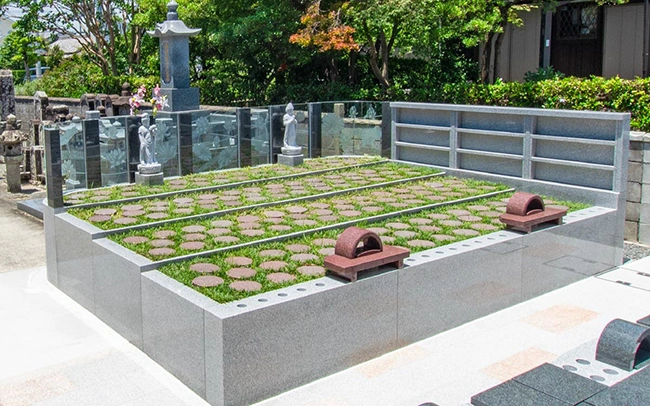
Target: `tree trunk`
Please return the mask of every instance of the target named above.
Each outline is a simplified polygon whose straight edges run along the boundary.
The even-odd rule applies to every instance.
[[[357,83],[357,67],[356,60],[357,62],[358,53],[355,51],[351,51],[349,55],[348,66],[348,85],[356,85]]]
[[[479,63],[480,65],[480,78],[482,83],[486,84],[490,83],[490,66],[492,50],[492,46],[494,35],[494,33],[489,33],[487,36],[483,51],[481,54]]]
[[[496,39],[494,50],[494,72],[493,79],[492,83],[496,82],[497,79],[500,78],[500,63],[501,47],[504,37],[504,33],[498,33]]]

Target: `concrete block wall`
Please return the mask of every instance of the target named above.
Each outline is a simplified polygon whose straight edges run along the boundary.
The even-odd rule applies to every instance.
[[[628,170],[626,204],[625,233],[625,240],[646,245],[650,245],[650,134],[641,132],[630,132],[630,148]]]

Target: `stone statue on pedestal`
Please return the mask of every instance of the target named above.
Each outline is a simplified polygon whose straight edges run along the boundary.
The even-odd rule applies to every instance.
[[[157,163],[155,155],[155,141],[157,128],[155,124],[150,126],[149,116],[145,113],[142,117],[141,125],[138,130],[138,132],[140,143],[140,161],[141,165],[149,165]]]
[[[296,142],[297,120],[294,113],[294,106],[290,102],[286,107],[286,113],[283,118],[283,123],[285,127],[284,139],[283,141],[284,147],[297,147]]]

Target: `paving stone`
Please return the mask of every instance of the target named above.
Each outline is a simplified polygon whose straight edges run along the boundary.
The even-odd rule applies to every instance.
[[[176,232],[171,230],[160,230],[153,233],[153,236],[160,239],[164,239],[168,237],[176,235]]]
[[[493,218],[497,218],[503,213],[496,211],[482,211],[478,213],[481,215],[481,216]]]
[[[197,197],[197,199],[201,201],[210,200],[210,201],[215,199],[219,197],[219,195],[215,194],[202,194]]]
[[[388,204],[392,207],[397,208],[406,208],[410,206],[409,204],[405,203],[395,202],[397,203],[392,203]]]
[[[251,223],[241,223],[239,226],[240,229],[257,229],[261,228],[261,225],[259,223],[253,222],[249,222]]]
[[[145,209],[148,212],[166,212],[170,209],[168,207],[164,206],[151,206]]]
[[[431,224],[433,221],[431,219],[425,218],[413,218],[408,220],[409,224],[424,225]]]
[[[335,239],[327,238],[321,238],[317,239],[313,239],[312,244],[319,246],[325,246],[327,247],[336,245],[336,241]]]
[[[384,208],[380,206],[363,206],[362,209],[362,211],[369,213],[373,213],[380,212],[384,210]]]
[[[207,230],[206,233],[211,235],[216,236],[226,235],[231,233],[231,230],[227,228],[212,228],[214,229]]]
[[[190,266],[190,270],[201,273],[213,273],[219,271],[220,267],[216,265],[211,263],[196,263]]]
[[[261,219],[257,216],[249,215],[243,215],[245,216],[241,216],[237,217],[238,222],[241,223],[246,223],[257,222]]]
[[[464,224],[460,221],[454,220],[443,220],[439,222],[440,224],[445,225],[451,227],[456,227],[461,226]]]
[[[474,229],[479,230],[494,231],[500,229],[497,227],[489,224],[477,223],[476,224],[472,224],[470,227]]]
[[[94,215],[87,219],[91,222],[97,223],[109,221],[113,218],[112,217],[108,215]]]
[[[270,230],[275,231],[288,231],[292,229],[290,226],[284,225],[273,225],[269,227]]]
[[[260,268],[266,270],[277,270],[275,271],[285,268],[287,265],[287,263],[283,261],[265,261],[259,265]]]
[[[297,214],[304,213],[308,211],[308,208],[303,206],[290,206],[285,209],[290,213]]]
[[[321,203],[315,202],[317,203],[310,203],[308,206],[312,208],[321,209],[326,209],[330,207],[330,205],[329,204]]]
[[[467,206],[468,209],[476,211],[486,211],[490,210],[490,208],[489,206],[481,205],[473,205],[471,206]]]
[[[482,217],[480,217],[472,215],[462,215],[457,217],[460,220],[466,222],[474,222],[481,221],[482,219]]]
[[[193,209],[185,208],[179,208],[181,209],[177,209],[173,210],[173,213],[176,214],[186,215],[191,214],[193,213]]]
[[[306,253],[302,253],[300,254],[295,254],[291,256],[291,260],[298,262],[304,262],[313,261],[319,258],[319,257],[313,254]]]
[[[305,265],[307,266],[302,266],[298,268],[297,269],[298,272],[304,275],[310,276],[321,275],[325,273],[325,268],[315,265]]]
[[[297,220],[293,223],[299,226],[313,226],[317,224],[317,222],[313,220],[308,219],[305,219],[301,220]]]
[[[149,241],[149,238],[142,236],[131,236],[123,239],[123,243],[124,242],[131,244],[140,244]]]
[[[206,236],[204,234],[198,233],[191,233],[189,234],[184,234],[182,238],[187,241],[201,241],[205,240]]]
[[[240,234],[250,237],[254,237],[261,236],[265,234],[265,231],[260,229],[252,229],[248,230],[244,230],[240,231]]]
[[[263,213],[266,217],[273,218],[280,218],[286,215],[286,213],[281,211],[280,211],[268,210],[270,211],[266,211]]]
[[[307,245],[303,244],[289,244],[284,247],[289,251],[295,253],[304,253],[309,251],[310,249],[311,248]]]
[[[468,210],[456,209],[451,209],[453,210],[449,210],[446,212],[455,216],[458,216],[471,215],[471,212],[467,211]]]
[[[382,235],[390,232],[390,230],[386,228],[382,227],[367,227],[366,229],[375,233],[380,236]]]
[[[433,225],[425,225],[423,226],[417,226],[416,228],[422,231],[427,232],[437,232],[441,231],[441,228]]]
[[[416,236],[417,234],[416,232],[405,230],[401,230],[393,232],[393,235],[397,237],[408,238],[412,238]]]
[[[388,223],[385,223],[386,227],[393,229],[402,230],[409,229],[410,227],[409,225],[404,223],[398,222],[392,222]]]
[[[231,236],[220,236],[218,237],[214,237],[213,241],[223,243],[234,243],[239,241],[241,240],[237,237]]]
[[[259,251],[259,255],[263,257],[281,257],[285,255],[286,253],[285,251],[276,249],[271,249],[267,250]]]
[[[340,211],[345,210],[355,210],[355,206],[351,204],[338,204],[334,206],[334,208]]]
[[[476,236],[481,234],[478,231],[465,229],[456,229],[451,231],[456,235],[469,236]]]
[[[101,201],[106,201],[110,200],[108,196],[94,196],[90,198],[90,200],[98,202]]]
[[[216,220],[211,222],[211,225],[218,228],[225,228],[229,227],[233,225],[233,222],[228,220]]]
[[[326,256],[335,254],[335,248],[333,247],[330,247],[326,248],[322,248],[318,250],[319,254]]]
[[[182,228],[182,231],[186,233],[197,233],[202,232],[206,230],[206,227],[199,225],[194,225],[190,226],[187,226]]]
[[[143,208],[143,206],[138,204],[133,204],[135,205],[126,205],[122,206],[122,211],[135,211],[142,210]]]
[[[299,220],[306,219],[309,217],[307,214],[303,213],[291,213],[293,214],[289,214],[288,217],[295,220]]]
[[[256,272],[254,269],[242,267],[237,267],[231,269],[227,271],[227,275],[232,278],[237,279],[242,279],[249,278],[255,276]]]
[[[282,223],[285,220],[282,218],[267,218],[262,220],[263,223],[278,224]]]
[[[116,224],[124,225],[133,224],[137,222],[137,219],[129,217],[121,217],[123,218],[118,218],[113,221]]]
[[[410,205],[420,205],[426,203],[424,200],[418,199],[407,199],[403,200],[403,203]]]
[[[338,213],[340,216],[349,217],[354,217],[362,215],[362,212],[357,210],[341,210],[343,211],[339,211]]]
[[[192,204],[194,203],[194,199],[192,198],[177,198],[172,201],[178,205],[183,205]]]
[[[171,255],[175,253],[175,250],[170,248],[156,248],[149,251],[149,255],[154,256],[167,256]]]
[[[334,212],[332,210],[326,209],[315,209],[317,210],[312,210],[312,214],[320,216],[330,215]]]
[[[155,220],[160,219],[168,218],[170,216],[166,213],[158,212],[154,213],[151,213],[146,215],[145,217],[151,219]]]
[[[153,240],[149,243],[154,247],[167,247],[175,244],[174,241],[166,239],[159,239],[155,240]]]
[[[389,236],[380,236],[381,241],[386,244],[390,244],[395,242],[395,237]]]
[[[94,195],[99,196],[107,196],[111,194],[112,192],[109,190],[97,190],[93,192]]]
[[[434,234],[436,235],[431,235],[432,238],[438,241],[449,241],[457,239],[455,237],[443,234]]]
[[[339,218],[339,216],[333,215],[329,215],[325,216],[320,216],[319,219],[320,221],[325,222],[334,222],[338,220]]]
[[[144,215],[146,212],[143,210],[125,210],[122,212],[122,216],[127,217],[136,217],[142,215]]]
[[[198,241],[191,241],[187,242],[181,243],[179,247],[182,249],[189,250],[199,250],[204,248],[205,247],[205,243]]]
[[[216,210],[220,207],[218,205],[214,204],[203,203],[199,203],[199,207],[203,208],[201,209],[212,210]]]
[[[392,197],[380,197],[382,198],[377,198],[376,201],[383,203],[392,203],[397,201],[397,199]]]
[[[231,265],[240,266],[247,266],[252,264],[253,260],[247,257],[239,256],[232,256],[225,259],[225,262]]]
[[[219,200],[226,203],[231,202],[238,202],[240,201],[240,197],[238,196],[229,196],[225,195],[219,197]]]
[[[434,247],[437,245],[433,242],[428,240],[411,240],[407,242],[408,245],[412,247]]]
[[[233,207],[237,206],[241,206],[243,203],[240,201],[225,201],[227,202],[223,202],[224,206]]]

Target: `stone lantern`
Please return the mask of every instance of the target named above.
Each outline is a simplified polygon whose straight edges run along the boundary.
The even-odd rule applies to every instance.
[[[20,131],[21,123],[14,115],[8,115],[5,129],[0,136],[0,152],[4,156],[6,167],[6,176],[9,193],[17,193],[21,192],[21,176],[20,167],[23,158],[22,153],[22,143],[28,139],[27,134]]]

